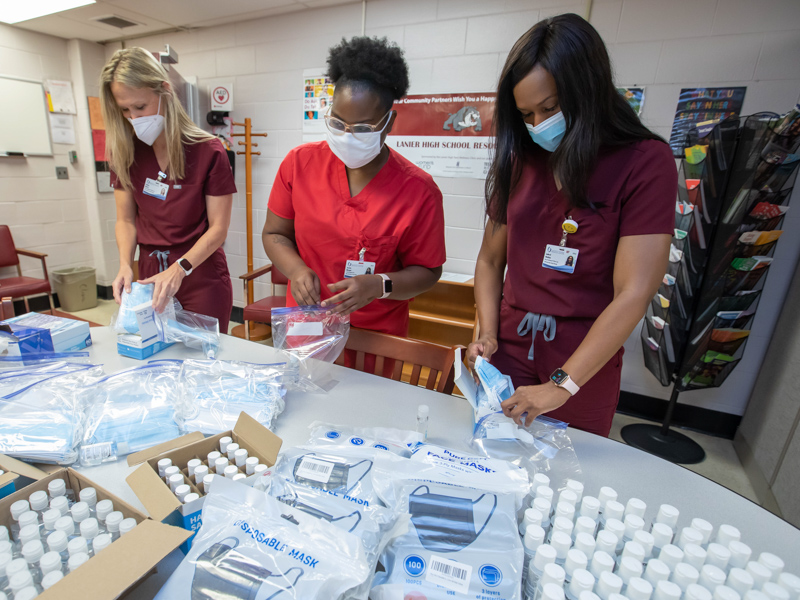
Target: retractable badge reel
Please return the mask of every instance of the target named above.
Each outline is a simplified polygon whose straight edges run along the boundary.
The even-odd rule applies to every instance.
[[[147,195],[163,201],[165,200],[170,186],[164,181],[167,177],[166,173],[159,171],[157,181],[147,177],[144,187],[143,193]]]
[[[568,216],[562,224],[562,236],[558,246],[551,244],[547,244],[542,266],[546,268],[570,274],[574,272],[577,261],[579,251],[566,245],[568,235],[576,233],[579,227],[577,222]]]

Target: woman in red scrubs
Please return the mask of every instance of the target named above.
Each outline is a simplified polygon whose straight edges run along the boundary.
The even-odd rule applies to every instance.
[[[232,195],[236,190],[229,161],[220,141],[193,124],[171,89],[167,73],[149,52],[140,47],[118,50],[102,70],[100,93],[106,129],[106,146],[111,166],[117,213],[115,230],[120,258],[120,269],[112,285],[115,299],[119,304],[122,291],[130,291],[134,253],[138,242],[140,283],[154,284],[153,304],[156,310],[162,311],[171,297],[175,296],[186,310],[218,318],[221,332],[227,333],[232,303],[232,286],[222,245],[226,237],[231,215]]]
[[[400,336],[407,336],[409,299],[431,288],[439,279],[445,259],[443,206],[441,192],[428,174],[383,144],[397,115],[392,109],[393,102],[405,96],[408,86],[407,68],[400,49],[384,40],[356,37],[331,49],[328,61],[329,75],[336,86],[330,110],[326,115],[327,141],[304,144],[292,150],[283,161],[272,189],[262,237],[267,256],[289,280],[288,304],[331,306],[333,311],[351,315],[351,325]]]
[[[517,392],[503,403],[503,413],[526,425],[543,412],[581,429],[607,436],[619,397],[623,344],[644,314],[666,271],[677,191],[676,167],[668,144],[644,127],[614,86],[608,55],[600,36],[588,22],[573,13],[541,21],[519,39],[509,55],[499,81],[495,117],[497,149],[486,184],[488,221],[476,266],[475,289],[481,333],[467,353],[472,364],[479,354],[512,378]]]

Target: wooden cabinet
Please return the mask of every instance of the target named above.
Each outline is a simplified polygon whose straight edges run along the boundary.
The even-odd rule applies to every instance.
[[[448,346],[459,345],[467,346],[473,340],[476,324],[476,313],[473,278],[465,282],[440,280],[432,289],[416,297],[410,304],[410,316],[409,337]]]

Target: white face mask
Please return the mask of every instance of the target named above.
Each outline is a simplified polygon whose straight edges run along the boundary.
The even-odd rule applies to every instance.
[[[381,138],[383,131],[391,119],[390,118],[381,130],[370,133],[360,133],[358,137],[349,132],[338,134],[332,133],[330,129],[326,129],[327,142],[331,151],[350,169],[357,169],[369,163],[377,157],[382,148]]]
[[[133,127],[137,137],[146,144],[151,146],[162,132],[164,130],[165,122],[164,116],[160,115],[160,107],[161,97],[159,94],[159,101],[157,113],[153,115],[134,118],[127,118]]]

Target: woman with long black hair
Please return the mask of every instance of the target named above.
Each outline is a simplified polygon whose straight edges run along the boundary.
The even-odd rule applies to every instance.
[[[526,425],[543,412],[581,429],[607,436],[619,396],[623,344],[644,314],[666,270],[677,190],[676,166],[668,145],[644,126],[614,86],[608,53],[599,35],[589,23],[575,14],[564,14],[538,23],[518,40],[508,56],[499,81],[495,113],[496,150],[486,184],[488,222],[476,266],[475,290],[481,334],[467,352],[471,364],[479,354],[512,378],[517,392],[502,404],[504,413]]]

